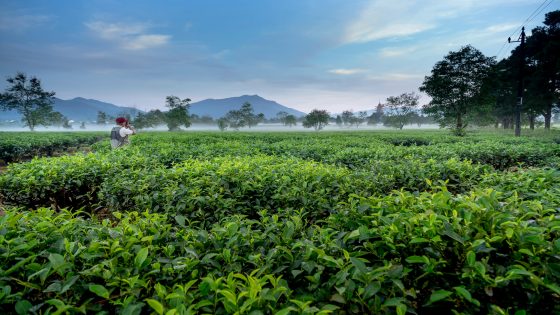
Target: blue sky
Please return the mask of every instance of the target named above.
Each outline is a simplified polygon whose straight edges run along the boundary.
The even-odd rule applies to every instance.
[[[546,12],[560,9],[560,0],[529,1],[525,0],[425,0],[421,1],[389,0],[172,0],[150,1],[77,0],[0,0],[0,70],[2,91],[7,85],[4,79],[20,71],[41,79],[44,89],[56,91],[56,96],[63,99],[85,97],[146,110],[158,108],[163,109],[166,95],[173,95],[198,101],[208,98],[220,98],[255,94],[305,112],[317,108],[334,112],[371,109],[388,97],[411,91],[418,92],[418,88],[435,63],[449,53],[469,43],[488,56],[507,57],[515,45],[506,43],[508,35],[517,38],[521,26],[525,25],[529,35],[532,28],[542,24]]]

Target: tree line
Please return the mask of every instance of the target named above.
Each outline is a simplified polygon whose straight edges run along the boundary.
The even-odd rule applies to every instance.
[[[419,90],[430,97],[429,103],[419,107],[420,96],[414,91],[388,97],[385,104],[379,104],[374,112],[369,115],[364,110],[357,113],[347,110],[333,118],[327,110],[315,109],[301,119],[280,111],[273,120],[292,127],[300,122],[303,127],[319,130],[332,123],[338,126],[357,127],[364,123],[371,125],[381,124],[401,129],[409,123],[423,124],[435,122],[444,128],[449,128],[455,135],[464,135],[468,126],[493,126],[497,128],[513,129],[516,117],[520,117],[517,127],[522,124],[534,129],[542,116],[544,127],[549,131],[554,114],[558,114],[560,107],[560,9],[546,14],[543,25],[533,29],[530,36],[522,38],[522,43],[513,50],[510,56],[498,62],[495,57],[488,57],[471,45],[462,46],[459,50],[450,52],[434,65],[429,76],[425,76]],[[214,123],[220,130],[250,128],[266,120],[262,113],[255,114],[251,103],[243,103],[240,109],[231,111],[215,121],[210,117],[189,114],[190,99],[181,99],[176,96],[166,96],[167,111],[155,110],[139,114],[131,119],[137,128],[148,128],[165,124],[170,131],[188,128],[193,122]],[[28,78],[23,72],[7,79],[9,85],[0,96],[0,110],[17,110],[22,116],[22,122],[32,130],[39,125],[69,125],[68,119],[52,108],[54,93],[43,90],[37,77]],[[107,121],[107,114],[99,112],[97,123]]]

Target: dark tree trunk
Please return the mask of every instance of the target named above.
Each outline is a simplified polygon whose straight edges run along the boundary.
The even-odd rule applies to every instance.
[[[535,128],[535,115],[533,114],[529,114],[528,116],[529,120],[529,124],[530,130],[534,130]]]
[[[551,126],[552,114],[552,104],[549,104],[546,109],[544,116],[544,122],[545,128],[546,130],[550,130]]]

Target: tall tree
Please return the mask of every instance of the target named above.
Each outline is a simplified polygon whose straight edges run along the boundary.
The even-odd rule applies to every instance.
[[[376,107],[376,111],[369,116],[367,124],[370,125],[376,125],[382,121],[384,114],[384,109],[385,105],[379,102],[377,106]]]
[[[399,96],[391,96],[387,98],[386,108],[388,109],[389,114],[385,115],[384,120],[384,125],[394,127],[402,130],[405,125],[409,123],[411,119],[414,112],[415,107],[418,105],[419,95],[413,92],[408,93],[404,93]]]
[[[238,130],[243,127],[247,125],[247,123],[245,119],[241,110],[231,110],[223,117],[227,123],[227,125],[231,128],[235,130]]]
[[[28,80],[27,75],[19,71],[14,77],[10,77],[6,80],[9,84],[4,93],[0,93],[0,109],[5,110],[15,110],[21,114],[23,123],[29,127],[31,131],[35,130],[36,126],[41,125],[47,126],[53,123],[53,115],[54,111],[52,105],[54,101],[55,92],[44,91],[38,78],[32,77]]]
[[[353,112],[349,110],[342,111],[341,118],[344,125],[344,126],[351,125],[355,117]]]
[[[312,127],[317,131],[322,130],[329,122],[330,115],[326,110],[322,110],[314,109],[308,114],[304,117],[303,123],[303,127],[307,128],[311,128]]]
[[[290,127],[297,125],[297,119],[294,115],[290,114],[285,117],[284,125]]]
[[[420,90],[429,95],[432,99],[429,104],[424,106],[424,112],[431,116],[443,127],[450,127],[456,135],[465,135],[465,129],[477,112],[477,106],[482,106],[481,99],[482,86],[489,75],[495,61],[493,57],[487,57],[474,47],[467,45],[457,51],[448,53],[443,60],[436,63],[431,72],[431,76],[426,76]]]
[[[560,106],[560,10],[556,10],[545,14],[544,26],[540,26],[533,29],[531,36],[527,37],[525,49],[523,53],[525,60],[523,60],[525,71],[525,85],[526,91],[524,99],[524,106],[530,122],[530,126],[533,127],[535,116],[544,115],[546,129],[550,129],[552,115],[554,107]],[[511,58],[519,58],[521,48],[517,47],[512,53]]]
[[[250,128],[257,125],[264,120],[264,114],[260,113],[256,115],[255,116],[254,111],[252,105],[248,102],[245,102],[242,106],[240,110],[242,116],[245,121],[245,125],[249,127]]]
[[[104,125],[108,123],[108,117],[107,113],[106,113],[102,111],[98,111],[97,114],[97,121],[96,119],[97,124],[102,125]]]
[[[150,110],[148,113],[138,112],[136,117],[134,118],[132,123],[136,129],[140,129],[156,127],[156,126],[164,124],[166,121],[166,113],[159,110]]]
[[[166,96],[166,105],[169,109],[165,116],[166,116],[166,121],[169,131],[180,130],[181,125],[186,128],[190,127],[191,123],[190,118],[188,111],[190,106],[189,102],[192,101],[188,98],[182,100],[176,96]]]

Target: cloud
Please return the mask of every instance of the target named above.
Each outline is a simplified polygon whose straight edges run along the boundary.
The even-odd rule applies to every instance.
[[[423,78],[424,78],[424,75],[407,73],[389,73],[381,75],[376,75],[368,76],[368,79],[373,80],[399,81],[416,80]]]
[[[115,23],[108,23],[100,21],[95,21],[84,24],[99,37],[105,40],[116,42],[122,48],[128,50],[142,50],[159,46],[166,44],[170,40],[171,36],[162,34],[147,34],[148,25],[137,23],[133,24]]]
[[[487,27],[483,32],[487,34],[491,33],[493,34],[507,32],[515,29],[519,27],[519,25],[518,24],[510,23],[507,23],[503,24],[494,25]]]
[[[346,27],[344,35],[342,39],[342,44],[357,43],[364,43],[384,39],[404,38],[440,27],[443,23],[460,16],[462,18],[476,12],[483,7],[496,6],[502,5],[505,2],[501,0],[490,1],[483,4],[473,0],[462,0],[448,1],[434,0],[412,1],[402,1],[370,0],[358,14],[356,18]]]
[[[370,1],[360,13],[358,17],[347,26],[343,39],[343,43],[363,43],[386,38],[401,37],[416,34],[434,28],[436,24],[433,16],[423,14],[421,8],[426,6],[422,3],[421,5],[402,1],[382,1]],[[445,13],[439,12],[438,16]]]
[[[25,30],[43,25],[54,19],[53,17],[48,15],[27,15],[29,14],[21,15],[11,14],[8,12],[4,12],[0,14],[0,30],[5,31],[11,31],[20,32]]]
[[[327,72],[339,75],[350,75],[364,72],[367,70],[361,69],[344,69],[340,68],[342,69],[332,69]]]
[[[387,57],[387,58],[404,56],[409,55],[414,52],[418,50],[418,47],[414,46],[415,47],[387,47],[380,50],[379,55],[382,57]]]

